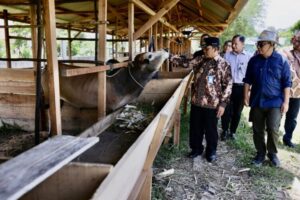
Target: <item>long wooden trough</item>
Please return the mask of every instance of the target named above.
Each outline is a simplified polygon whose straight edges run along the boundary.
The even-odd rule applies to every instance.
[[[188,83],[191,75],[188,75],[181,81],[179,86],[161,110],[144,131],[129,148],[117,163],[114,165],[99,163],[73,163],[69,163],[75,156],[68,154],[69,150],[62,145],[65,153],[61,155],[65,158],[63,163],[47,165],[41,160],[40,156],[47,158],[48,153],[39,155],[41,151],[33,151],[37,148],[41,150],[47,146],[44,142],[35,148],[28,151],[6,162],[0,166],[1,181],[0,181],[0,199],[92,199],[105,199],[109,200],[132,199],[151,199],[152,172],[151,168],[156,155],[160,146],[170,127],[174,126],[174,117],[178,111],[182,99],[186,92]],[[23,168],[24,163],[32,163],[30,171],[39,173],[38,177],[38,181],[26,173],[22,175],[27,178],[23,186],[13,187],[10,191],[11,195],[1,196],[7,193],[7,185],[19,185],[24,181],[22,178],[18,180],[11,178],[11,175],[4,173],[10,166],[17,163],[19,168]],[[95,143],[96,139],[90,138],[85,138],[92,135],[95,136],[100,133],[96,130],[107,128],[100,126],[98,121],[96,124],[85,131],[78,140],[83,139],[81,143],[87,139],[91,141],[89,147]],[[79,146],[78,153],[87,150],[87,147],[83,148]],[[30,152],[37,155],[31,157],[25,156]],[[9,174],[19,173],[13,169]],[[42,172],[40,162],[44,163]],[[56,136],[56,138],[63,137],[70,137],[72,136]],[[50,154],[55,157],[56,151]],[[72,137],[70,141],[77,139]],[[178,135],[173,137],[178,139]],[[113,117],[113,114],[107,117]],[[65,143],[59,140],[61,144]],[[54,148],[52,144],[50,148]]]

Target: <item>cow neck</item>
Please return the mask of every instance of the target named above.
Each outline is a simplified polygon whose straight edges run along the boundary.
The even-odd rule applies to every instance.
[[[135,79],[131,71],[131,66],[133,65],[129,65],[128,67],[128,71],[131,78],[137,85],[144,89],[144,86]]]

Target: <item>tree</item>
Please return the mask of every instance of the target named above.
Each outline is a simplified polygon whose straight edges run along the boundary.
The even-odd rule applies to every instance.
[[[236,19],[235,19],[223,33],[220,38],[222,43],[227,40],[231,39],[234,35],[239,34],[243,35],[247,37],[256,36],[257,34],[257,30],[256,32],[255,27],[263,24],[263,19],[265,14],[265,10],[266,0],[252,0],[247,2],[247,4]]]
[[[297,21],[291,29],[292,32],[293,30],[293,32],[297,30],[300,30],[300,20],[298,21]]]

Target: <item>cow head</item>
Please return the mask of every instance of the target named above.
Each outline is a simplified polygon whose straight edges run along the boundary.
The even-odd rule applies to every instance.
[[[159,68],[163,63],[169,56],[169,53],[165,50],[161,50],[159,51],[142,53],[137,55],[134,60],[134,66],[139,68],[141,71],[145,71],[152,72],[157,71]]]

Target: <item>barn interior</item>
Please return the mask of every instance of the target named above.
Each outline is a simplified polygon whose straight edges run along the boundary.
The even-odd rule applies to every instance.
[[[191,78],[190,69],[182,67],[182,63],[173,64],[168,58],[159,71],[157,80],[150,81],[139,98],[141,102],[153,103],[153,98],[163,99],[164,103],[147,128],[129,142],[125,140],[120,140],[118,136],[110,136],[107,140],[119,139],[114,146],[122,146],[124,142],[129,144],[115,160],[103,161],[111,156],[102,152],[108,147],[101,145],[101,137],[110,131],[105,131],[116,119],[121,110],[117,110],[111,113],[107,113],[106,97],[111,93],[106,89],[107,77],[107,71],[126,68],[137,54],[166,48],[171,55],[184,56],[188,59],[192,56],[191,47],[192,40],[198,41],[204,32],[217,37],[232,23],[246,4],[247,0],[133,0],[127,1],[115,0],[0,0],[0,18],[4,20],[0,27],[3,30],[6,56],[0,59],[4,66],[0,68],[0,117],[2,122],[16,124],[29,131],[35,131],[35,142],[39,144],[42,131],[50,132],[51,137],[60,137],[76,129],[79,137],[58,139],[57,145],[64,143],[83,143],[78,138],[85,138],[88,144],[77,147],[76,152],[64,154],[63,158],[64,164],[60,164],[55,170],[47,165],[44,176],[39,174],[27,180],[27,186],[22,185],[11,191],[14,195],[12,199],[21,197],[25,199],[30,199],[34,196],[44,200],[49,193],[45,188],[51,188],[50,193],[65,194],[54,198],[61,199],[132,199],[151,199],[151,189],[149,195],[149,182],[152,177],[151,165],[162,142],[166,137],[173,137],[175,144],[179,142],[180,118],[180,106],[182,101],[187,105],[189,86]],[[77,77],[85,74],[98,74],[98,105],[96,109],[75,108],[61,101],[59,76],[68,77]],[[77,41],[85,41],[94,43],[93,55],[86,59],[72,56],[72,44]],[[31,57],[23,58],[12,57],[11,40],[29,41],[32,49]],[[99,177],[89,191],[73,191],[79,187],[78,180],[71,179],[68,175],[75,172],[80,174],[78,178],[87,177],[87,181],[95,177]],[[41,87],[42,67],[48,67],[48,78],[49,102],[45,103]],[[10,29],[30,29],[30,35],[10,35]],[[71,186],[61,185],[59,189],[50,186],[56,184],[57,177],[64,178],[66,183],[73,182]],[[57,44],[62,41],[66,43],[65,51],[66,57],[59,56]],[[7,161],[0,168],[0,172],[14,164]],[[66,32],[65,36],[57,37],[58,28]],[[109,59],[119,60],[117,64],[104,64]],[[11,161],[19,163],[25,159],[16,157]],[[100,161],[94,155],[98,153],[99,159],[99,144],[102,154]],[[53,144],[47,143],[45,148],[55,148]],[[24,67],[18,67],[19,62],[25,62]],[[90,152],[88,156],[82,155],[83,151]],[[61,191],[67,187],[71,187],[70,191]],[[90,148],[99,138],[100,142]],[[70,152],[69,146],[63,152]],[[138,163],[136,167],[132,167],[133,162]],[[4,194],[3,199],[12,194]],[[86,33],[86,37],[82,37],[82,33]],[[41,106],[47,104],[48,108]],[[73,160],[78,162],[68,163]],[[106,144],[111,147],[111,143]]]

